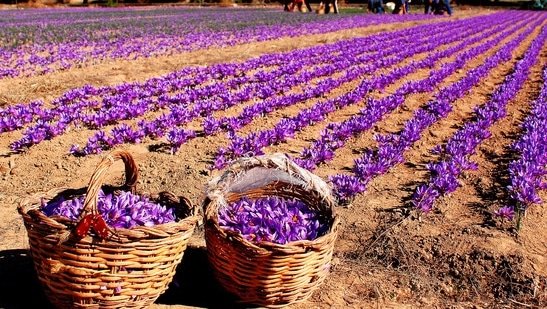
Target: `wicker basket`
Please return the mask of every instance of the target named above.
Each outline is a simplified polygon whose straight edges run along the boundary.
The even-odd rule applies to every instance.
[[[244,303],[274,308],[281,307],[306,300],[324,280],[329,272],[339,220],[334,211],[336,204],[329,187],[320,178],[301,168],[280,153],[269,156],[263,156],[241,159],[229,167],[222,176],[211,181],[208,186],[207,197],[204,203],[206,223],[205,234],[209,261],[217,279],[222,286]],[[218,209],[245,196],[251,198],[274,196],[300,199],[330,224],[330,229],[326,234],[312,241],[307,240],[294,242],[283,245],[267,242],[255,244],[243,238],[240,234],[222,229],[218,223]],[[267,175],[272,181],[267,181],[257,175]],[[253,177],[257,180],[254,187],[247,185],[252,182]]]
[[[60,308],[144,308],[149,306],[166,290],[174,275],[176,267],[180,263],[188,241],[194,230],[198,219],[190,202],[182,197],[178,198],[168,192],[164,192],[151,196],[151,200],[175,209],[177,221],[149,227],[140,226],[130,229],[116,229],[104,240],[93,231],[82,238],[76,236],[74,232],[78,222],[59,216],[48,217],[40,210],[42,202],[59,197],[72,198],[85,193],[84,209],[80,218],[88,214],[97,214],[97,197],[107,170],[116,161],[121,159],[125,164],[126,181],[123,189],[134,191],[138,175],[136,164],[130,154],[124,151],[113,151],[97,167],[87,188],[79,189],[56,189],[38,194],[22,202],[18,209],[23,218],[28,233],[31,253],[38,277],[50,302]],[[104,192],[115,192],[118,188],[103,186]]]

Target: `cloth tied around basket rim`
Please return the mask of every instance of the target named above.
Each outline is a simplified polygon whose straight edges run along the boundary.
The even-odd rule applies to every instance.
[[[304,200],[308,206],[316,210],[320,207],[330,213],[331,218],[335,218],[334,209],[336,205],[336,201],[328,184],[318,176],[302,168],[288,158],[285,154],[280,153],[276,153],[272,155],[265,155],[247,158],[242,158],[236,161],[227,168],[221,176],[215,178],[208,183],[207,188],[207,198],[212,202],[216,203],[219,207],[228,207],[228,196],[243,196],[247,193],[260,188],[270,187],[290,191],[304,191],[311,194],[318,201],[324,205],[313,205]],[[215,220],[218,212],[218,208],[213,210],[214,214]]]

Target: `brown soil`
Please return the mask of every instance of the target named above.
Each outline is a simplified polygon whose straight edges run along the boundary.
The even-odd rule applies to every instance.
[[[524,220],[522,230],[517,233],[510,224],[489,215],[506,200],[504,189],[507,182],[508,146],[518,136],[520,123],[529,109],[529,103],[538,95],[541,84],[541,70],[547,61],[547,46],[543,51],[540,63],[535,65],[524,87],[508,107],[508,116],[493,127],[493,137],[483,143],[474,158],[481,168],[465,175],[460,189],[442,200],[436,210],[424,216],[407,210],[407,202],[415,187],[429,177],[422,165],[435,158],[428,153],[432,147],[447,140],[459,126],[471,117],[473,106],[483,104],[530,44],[530,36],[515,52],[512,60],[497,67],[469,94],[455,103],[453,113],[435,125],[405,155],[407,163],[395,167],[388,173],[373,180],[365,193],[357,197],[350,207],[338,209],[342,222],[330,276],[308,301],[292,308],[417,308],[541,308],[547,306],[547,209],[544,204],[532,207]],[[72,143],[84,144],[92,130],[75,129],[60,137],[40,144],[21,154],[9,154],[5,148],[22,133],[0,134],[0,190],[0,308],[46,308],[47,304],[36,278],[28,252],[27,236],[16,207],[19,200],[33,193],[59,187],[81,187],[86,185],[93,170],[102,156],[78,158],[65,154]],[[331,42],[344,38],[395,29],[401,25],[387,25],[290,40],[286,39],[168,57],[114,62],[37,77],[0,81],[0,105],[35,99],[50,100],[67,90],[85,84],[108,85],[126,81],[140,81],[192,64],[207,64],[225,61],[238,61],[264,53]],[[122,146],[135,156],[141,172],[139,188],[147,192],[167,190],[186,196],[199,205],[203,199],[203,185],[220,172],[208,170],[216,150],[228,142],[223,134],[210,137],[199,137],[182,146],[179,152],[173,155],[151,150],[162,141],[149,141],[143,144]],[[208,268],[202,227],[196,231],[171,288],[151,308],[234,307],[231,298],[216,285]],[[409,96],[404,105],[372,130],[351,141],[337,153],[336,159],[316,171],[322,177],[346,171],[364,147],[375,146],[371,138],[374,134],[396,131],[418,106],[422,106],[431,97],[430,93]],[[266,150],[270,152],[279,150],[298,152],[316,138],[318,133],[328,122],[345,120],[356,110],[344,109],[298,135],[294,141]],[[311,100],[254,122],[244,130],[271,128],[282,116],[294,115],[298,108],[311,105]],[[460,79],[470,68],[480,65],[484,58],[479,56],[465,68],[449,77],[447,83]],[[117,164],[111,173],[111,182],[120,182],[123,168]],[[380,98],[403,84],[403,79],[387,89],[386,93],[372,93]],[[430,70],[421,70],[411,75],[412,79],[423,78]],[[488,13],[474,10],[454,17]],[[332,94],[340,94],[348,89],[346,84]],[[215,116],[233,115],[234,110],[228,110]],[[33,297],[18,297],[20,291]]]

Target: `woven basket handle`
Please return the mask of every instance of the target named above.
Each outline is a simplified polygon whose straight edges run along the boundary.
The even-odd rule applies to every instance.
[[[98,194],[106,176],[108,169],[117,161],[121,159],[124,163],[125,167],[125,182],[124,186],[128,188],[133,193],[135,193],[135,189],[138,177],[138,168],[133,158],[130,153],[124,150],[115,150],[108,154],[99,164],[96,168],[89,182],[82,212],[79,217],[80,221],[86,214],[90,213],[94,215],[99,214],[97,206],[98,204]]]

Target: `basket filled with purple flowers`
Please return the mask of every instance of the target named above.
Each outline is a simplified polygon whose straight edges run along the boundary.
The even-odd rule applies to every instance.
[[[218,281],[227,291],[234,295],[243,303],[275,308],[306,300],[320,285],[328,275],[338,229],[339,219],[335,212],[336,203],[329,186],[319,177],[301,168],[282,154],[274,154],[240,159],[228,167],[221,176],[214,179],[208,184],[204,206],[206,223],[205,233],[209,262]]]
[[[172,280],[177,266],[181,261],[189,239],[197,225],[198,219],[195,209],[187,199],[168,192],[148,195],[135,193],[138,173],[135,161],[128,152],[119,150],[112,152],[103,159],[96,168],[87,187],[79,189],[61,188],[39,193],[23,201],[18,208],[28,233],[31,254],[38,277],[50,302],[60,308],[147,308],[165,291]],[[121,159],[125,165],[125,184],[121,187],[102,185],[110,165]]]

